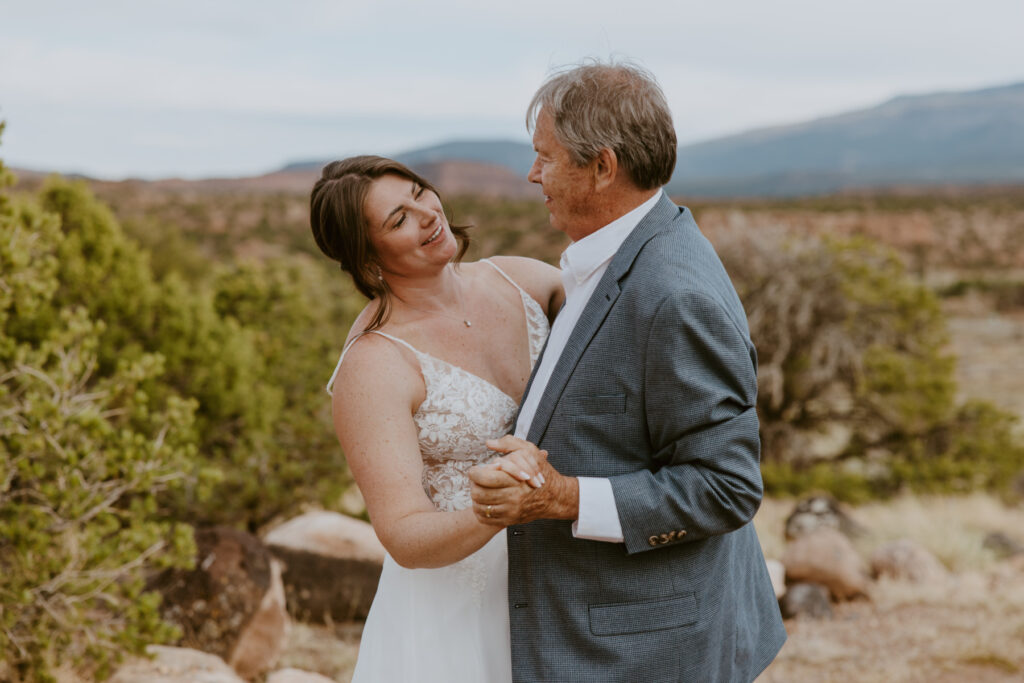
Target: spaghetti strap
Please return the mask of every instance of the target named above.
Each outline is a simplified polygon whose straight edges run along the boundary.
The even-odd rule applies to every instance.
[[[502,269],[490,260],[485,258],[480,260],[481,262],[486,263],[496,270],[500,275],[510,283],[522,294],[526,294],[529,296],[518,283],[514,280]]]
[[[345,356],[348,350],[360,339],[367,334],[375,334],[386,338],[406,347],[411,351],[419,358],[422,353],[406,341],[388,334],[375,330],[368,332],[363,332],[350,341],[343,349],[337,364],[332,374],[326,387],[326,391],[329,395],[333,396],[332,388]]]
[[[407,342],[397,337],[375,330],[370,332],[370,334],[376,334],[395,342],[405,347],[414,353],[418,357],[423,353]]]

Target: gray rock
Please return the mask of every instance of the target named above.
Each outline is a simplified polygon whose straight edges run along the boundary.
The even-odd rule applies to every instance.
[[[333,512],[317,511],[301,515],[270,531],[264,538],[269,550],[284,563],[283,577],[289,611],[294,618],[307,622],[335,622],[366,618],[375,594],[386,552],[370,525],[365,522]]]
[[[780,560],[769,559],[765,561],[774,590],[776,598],[780,598],[786,593],[786,572],[785,567]]]
[[[886,577],[920,583],[941,580],[948,578],[948,572],[939,560],[929,551],[913,540],[904,538],[884,544],[875,550],[871,558],[872,575],[877,578]]]
[[[229,656],[228,663],[244,678],[251,679],[267,671],[277,663],[286,645],[290,623],[286,605],[286,597],[281,575],[281,563],[276,559],[271,559],[271,584],[258,609],[245,626]]]
[[[787,545],[781,560],[785,566],[787,581],[819,583],[827,587],[836,600],[845,600],[866,595],[869,580],[864,563],[848,539],[837,530],[830,528],[821,528],[808,534],[802,535]]]
[[[266,683],[334,683],[333,679],[331,679],[319,674],[292,668],[288,668],[274,672],[268,676]]]
[[[1020,554],[1024,554],[1024,544],[1002,532],[995,532],[987,534],[983,542],[983,547],[992,551],[1001,559],[1005,559]]]
[[[789,619],[799,617],[817,619],[829,619],[834,615],[829,599],[829,591],[824,585],[807,582],[800,582],[789,585],[785,594],[780,601],[780,609],[784,618]]]
[[[149,587],[162,593],[161,611],[165,619],[180,626],[183,634],[180,645],[213,654],[231,663],[239,673],[247,677],[256,676],[272,666],[284,647],[288,624],[279,569],[274,567],[271,553],[255,536],[226,526],[196,530],[197,560],[194,570],[167,569],[151,581]]]
[[[799,502],[786,520],[785,527],[785,535],[788,540],[792,540],[821,528],[829,528],[837,530],[849,537],[861,535],[866,531],[846,513],[835,499],[829,496],[813,496]]]
[[[117,669],[109,683],[245,683],[222,659],[215,655],[193,649],[151,645],[145,649],[154,659],[132,658]]]

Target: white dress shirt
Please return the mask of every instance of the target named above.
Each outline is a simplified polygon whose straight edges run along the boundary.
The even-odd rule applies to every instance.
[[[561,275],[566,295],[565,303],[551,328],[546,350],[516,423],[515,436],[526,439],[540,400],[566,344],[582,313],[614,255],[641,220],[654,206],[661,196],[660,190],[641,205],[591,234],[570,245],[561,256]],[[579,484],[579,517],[573,524],[574,537],[609,542],[623,542],[623,537],[611,483],[607,478],[577,477]]]

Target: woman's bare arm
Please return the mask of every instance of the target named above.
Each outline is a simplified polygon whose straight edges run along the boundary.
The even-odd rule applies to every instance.
[[[424,397],[424,385],[420,373],[393,343],[375,335],[368,335],[349,350],[335,383],[332,406],[335,429],[351,470],[366,502],[370,517],[378,537],[396,562],[409,568],[445,566],[464,558],[480,548],[496,534],[497,528],[480,524],[471,509],[453,512],[438,512],[422,488],[421,477],[423,465],[418,445],[417,430],[412,415]]]

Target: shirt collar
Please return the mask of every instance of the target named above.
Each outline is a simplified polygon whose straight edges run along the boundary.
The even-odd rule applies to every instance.
[[[634,230],[641,220],[654,206],[663,194],[659,191],[646,201],[637,207],[587,236],[569,245],[562,255],[560,264],[564,274],[569,274],[576,285],[582,284],[597,270],[610,261],[630,233]]]

